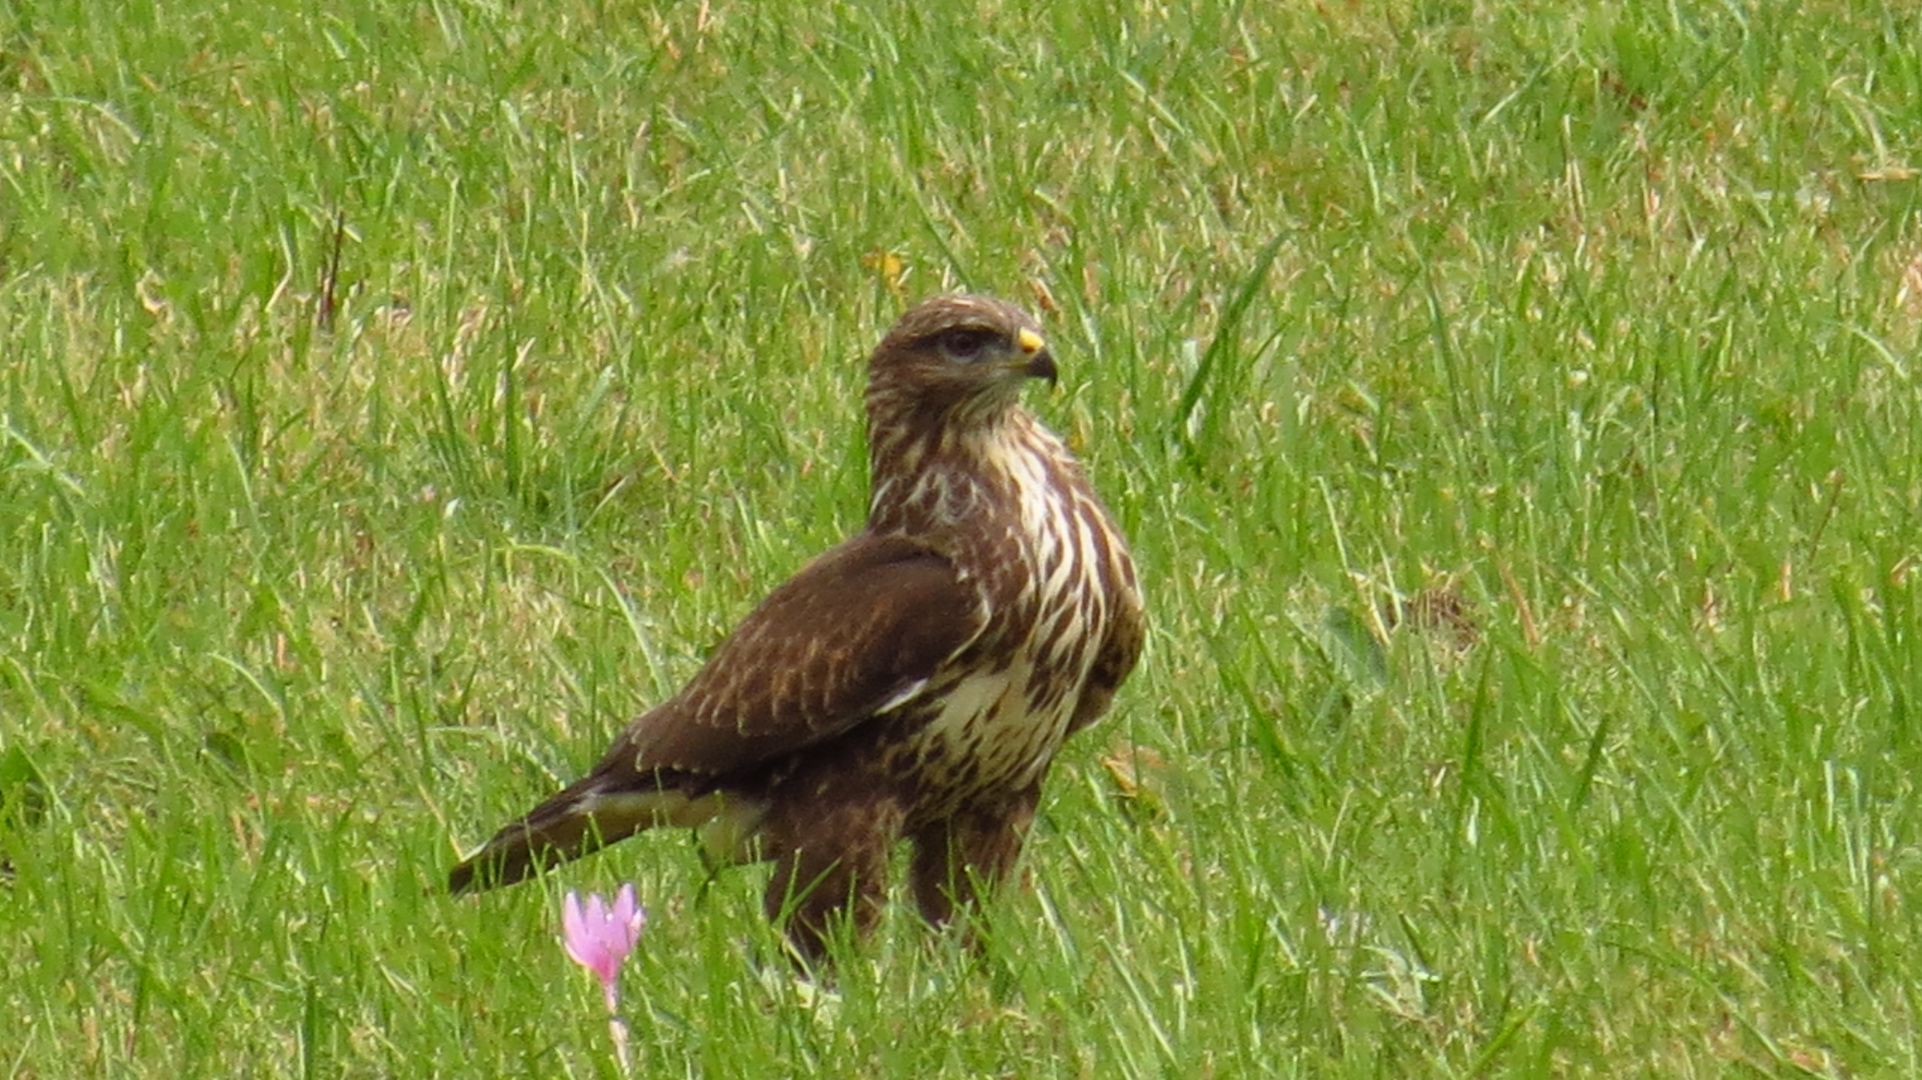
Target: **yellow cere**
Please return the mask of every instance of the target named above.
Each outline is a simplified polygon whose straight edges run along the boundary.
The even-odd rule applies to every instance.
[[[1045,343],[1041,336],[1029,329],[1024,328],[1019,331],[1016,339],[1020,348],[1024,353],[1031,354],[1038,352],[1044,348]]]

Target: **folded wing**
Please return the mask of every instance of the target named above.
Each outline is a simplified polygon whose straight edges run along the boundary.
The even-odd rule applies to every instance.
[[[741,624],[678,695],[632,722],[591,773],[501,831],[451,873],[450,886],[456,891],[510,884],[542,867],[573,858],[656,824],[696,825],[717,810],[715,793],[735,777],[839,736],[916,698],[943,664],[973,644],[988,622],[986,603],[976,584],[960,576],[948,559],[909,539],[862,534],[825,553],[768,596]]]

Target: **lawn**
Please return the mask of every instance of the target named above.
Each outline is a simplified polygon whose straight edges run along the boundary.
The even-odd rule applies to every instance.
[[[557,945],[561,896],[635,882],[651,921],[623,982],[635,1075],[669,1077],[1916,1077],[1922,1066],[1922,495],[1922,12],[1907,4],[1040,3],[601,3],[13,0],[0,21],[0,1077],[619,1076],[598,986]],[[674,689],[759,595],[862,519],[861,359],[908,301],[958,287],[1009,295],[1041,314],[1064,377],[1029,400],[1077,449],[1135,544],[1153,619],[1147,657],[1113,712],[1058,762],[1018,887],[993,904],[978,959],[898,908],[823,988],[789,979],[759,913],[762,868],[708,875],[685,835],[650,835],[511,891],[451,900],[439,888],[457,853],[588,765],[627,718]]]

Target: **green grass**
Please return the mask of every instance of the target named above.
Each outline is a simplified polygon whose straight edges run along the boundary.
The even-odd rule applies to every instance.
[[[638,1075],[720,1077],[1917,1076],[1922,985],[1922,737],[1922,18],[1905,5],[1003,4],[401,4],[22,2],[0,7],[0,886],[0,1074],[13,1077],[616,1075],[595,987],[556,947],[559,894],[636,880],[654,919],[625,983]],[[436,891],[455,853],[589,763],[624,719],[672,689],[758,595],[861,517],[860,360],[907,298],[965,285],[1044,307],[1064,386],[1035,404],[1078,445],[1135,543],[1155,620],[1148,658],[1110,717],[1059,763],[1020,888],[995,905],[984,965],[897,914],[842,970],[832,1004],[755,973],[761,869],[704,877],[684,837],[648,837],[509,893],[453,902]]]

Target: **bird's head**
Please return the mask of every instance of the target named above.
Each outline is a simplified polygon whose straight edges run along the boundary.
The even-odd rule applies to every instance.
[[[992,422],[1016,403],[1021,385],[1029,378],[1057,379],[1057,368],[1034,319],[1023,310],[1003,300],[979,295],[949,295],[922,301],[903,315],[880,343],[870,360],[867,398],[870,415],[920,416],[954,428]]]

